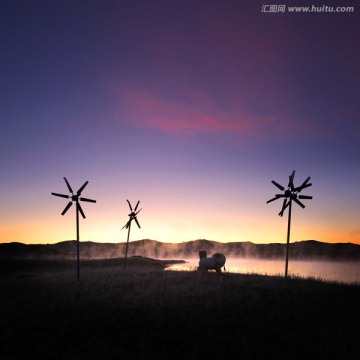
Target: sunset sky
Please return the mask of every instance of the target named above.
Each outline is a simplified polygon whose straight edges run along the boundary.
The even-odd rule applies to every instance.
[[[278,216],[283,200],[265,203],[280,191],[270,181],[287,185],[289,175],[296,169],[294,185],[300,185],[309,175],[313,185],[302,192],[315,198],[303,201],[306,209],[293,205],[291,241],[315,239],[320,241],[360,243],[360,34],[359,1],[339,1],[299,0],[279,2],[286,5],[355,6],[352,13],[279,13],[262,12],[262,5],[280,3],[251,0],[132,0],[60,0],[46,1],[6,0],[0,4],[0,78],[0,156],[2,167],[0,175],[0,242],[53,243],[76,238],[74,206],[61,217],[68,200],[52,196],[51,192],[68,193],[63,177],[67,177],[74,191],[89,180],[82,196],[98,200],[96,204],[81,203],[87,218],[80,223],[81,241],[124,242],[128,233],[121,229],[128,219],[127,198],[134,205],[140,200],[139,229],[133,224],[130,240],[152,239],[164,242],[181,242],[203,238],[217,241],[286,242],[287,216]]]

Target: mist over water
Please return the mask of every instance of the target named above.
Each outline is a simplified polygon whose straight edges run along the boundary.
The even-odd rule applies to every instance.
[[[317,261],[311,260],[289,260],[288,269],[289,276],[294,276],[298,277],[319,279],[327,281],[335,281],[343,283],[359,284],[360,280],[360,262]],[[248,274],[273,275],[280,276],[284,276],[285,270],[285,260],[273,260],[244,258],[227,258],[225,266],[226,272]],[[169,271],[192,271],[197,270],[199,259],[187,259],[185,264],[175,264],[166,269]]]
[[[233,273],[268,275],[284,276],[285,270],[285,244],[255,244],[248,242],[224,243],[206,240],[202,239],[180,243],[164,243],[153,240],[144,239],[129,243],[128,257],[139,256],[162,260],[183,260],[187,262],[170,266],[167,270],[179,270],[192,271],[197,270],[199,261],[199,252],[206,250],[208,258],[215,253],[224,253],[227,259],[225,265],[226,271]],[[289,275],[305,278],[312,278],[331,281],[360,284],[360,245],[349,243],[331,244],[310,240],[290,244]],[[72,260],[76,259],[76,253],[77,245],[76,241],[65,241],[60,243],[50,244],[38,244],[6,243],[0,244],[0,258],[11,259],[25,259]],[[125,257],[126,243],[99,243],[84,241],[80,243],[80,259],[104,259],[121,258]]]

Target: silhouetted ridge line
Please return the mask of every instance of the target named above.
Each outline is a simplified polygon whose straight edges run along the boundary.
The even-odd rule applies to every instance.
[[[149,239],[132,241],[129,250],[128,256],[141,256],[158,259],[185,259],[198,258],[199,250],[206,250],[209,255],[218,252],[222,253],[229,257],[245,257],[263,259],[283,259],[285,255],[286,245],[281,243],[257,244],[250,242],[235,242],[223,243],[211,240],[201,239],[178,243],[167,243]],[[349,260],[353,261],[360,260],[360,245],[349,243],[327,243],[313,240],[295,242],[290,244],[290,254],[293,259],[302,260],[306,259],[321,260]],[[35,259],[76,259],[76,239],[52,244],[25,244],[17,242],[0,244],[0,258]],[[126,242],[118,243],[100,243],[88,241],[84,241],[79,244],[82,259],[93,259],[122,258],[125,254]]]

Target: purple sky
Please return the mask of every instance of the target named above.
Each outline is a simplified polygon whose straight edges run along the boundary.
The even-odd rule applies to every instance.
[[[64,216],[59,215],[68,201],[49,195],[52,191],[66,194],[65,175],[76,190],[88,179],[89,184],[82,195],[98,200],[97,204],[84,204],[87,220],[81,222],[81,240],[109,242],[126,241],[126,233],[119,231],[128,218],[127,199],[144,207],[138,218],[143,228],[134,228],[132,239],[148,238],[168,242],[188,241],[199,238],[221,241],[286,242],[286,216],[280,218],[281,201],[265,204],[279,190],[270,183],[272,179],[286,186],[290,173],[296,169],[295,184],[299,184],[310,175],[313,186],[303,192],[315,198],[306,202],[306,208],[294,207],[292,241],[315,239],[322,241],[360,243],[360,168],[359,164],[360,124],[360,46],[360,6],[357,1],[285,1],[286,6],[355,6],[352,13],[266,13],[261,11],[264,1],[170,1],[73,1],[7,0],[0,7],[0,34],[2,54],[0,58],[1,171],[0,242],[51,243],[75,238],[75,215],[73,209]]]

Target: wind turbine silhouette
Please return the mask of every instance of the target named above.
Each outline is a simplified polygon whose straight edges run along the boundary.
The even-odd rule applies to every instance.
[[[80,264],[79,243],[80,238],[79,231],[79,212],[85,220],[86,217],[83,210],[79,202],[80,201],[96,203],[96,200],[85,198],[80,196],[82,192],[89,182],[87,181],[83,184],[75,194],[74,193],[66,177],[63,178],[71,195],[60,194],[52,192],[52,195],[64,198],[70,199],[69,203],[66,206],[61,214],[61,215],[65,215],[65,214],[70,208],[75,201],[76,207],[76,222],[77,244],[77,281],[80,281]]]
[[[299,186],[295,188],[294,183],[295,169],[289,177],[288,189],[287,189],[273,180],[271,182],[279,189],[285,193],[281,194],[275,194],[275,197],[267,201],[267,203],[277,200],[281,198],[284,198],[282,209],[278,215],[282,217],[285,211],[289,206],[288,219],[287,244],[286,251],[285,277],[286,279],[288,275],[288,261],[289,253],[290,231],[291,221],[292,201],[293,201],[303,208],[306,206],[298,199],[312,199],[312,196],[302,195],[298,195],[302,190],[313,185],[309,183],[310,177],[309,177]]]
[[[134,219],[139,228],[141,228],[139,223],[137,219],[137,214],[143,209],[141,209],[137,211],[138,206],[140,202],[141,201],[138,201],[134,209],[132,207],[128,199],[127,201],[131,212],[128,216],[129,216],[129,220],[127,222],[122,228],[121,230],[125,228],[129,229],[128,230],[127,240],[124,265],[124,271],[126,268],[127,258],[129,239],[131,227],[131,223]]]

